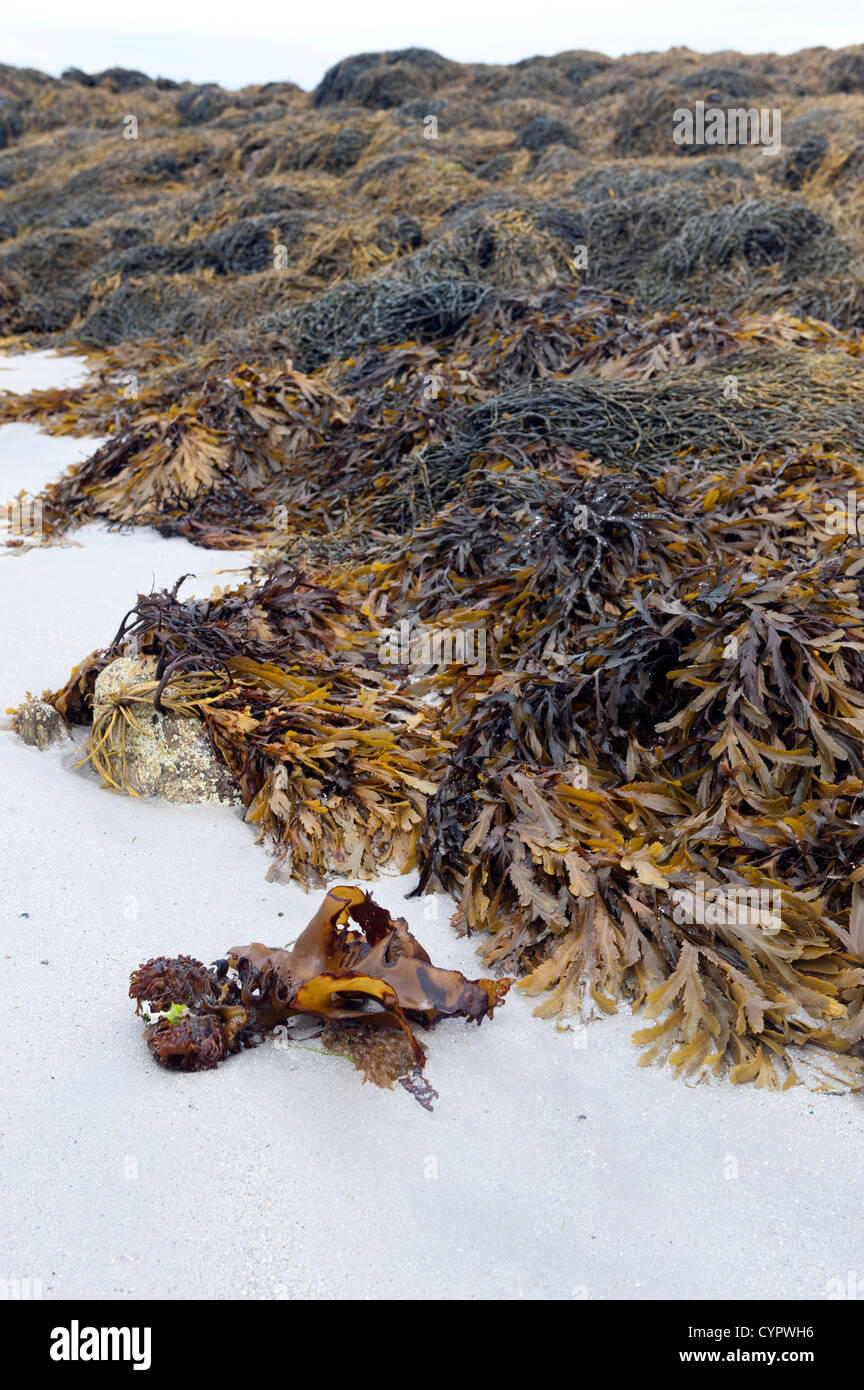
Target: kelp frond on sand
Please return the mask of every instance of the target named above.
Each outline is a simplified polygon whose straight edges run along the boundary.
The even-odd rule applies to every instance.
[[[208,968],[188,956],[151,959],[132,973],[129,994],[141,1008],[161,1014],[155,1023],[149,1022],[144,1037],[155,1058],[165,1066],[194,1071],[213,1067],[230,1054],[260,1043],[303,1016],[326,1021],[325,1047],[350,1055],[365,1078],[387,1086],[398,1080],[428,1110],[437,1094],[424,1077],[426,1054],[410,1023],[429,1027],[449,1016],[479,1023],[504,1001],[511,982],[506,979],[468,980],[458,972],[436,968],[403,919],[395,919],[361,890],[343,886],[331,889],[310,923],[291,948],[272,948],[259,943],[228,949],[225,959]]]

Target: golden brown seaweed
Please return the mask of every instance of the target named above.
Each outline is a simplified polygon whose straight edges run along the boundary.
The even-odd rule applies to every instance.
[[[214,1068],[226,1055],[252,1045],[294,1016],[309,1015],[341,1026],[350,1052],[350,1024],[362,1026],[364,1045],[368,1050],[368,1029],[401,1030],[411,1049],[412,1069],[399,1080],[428,1109],[434,1094],[423,1074],[426,1054],[408,1021],[430,1027],[443,1018],[460,1016],[478,1023],[503,1002],[511,983],[508,978],[468,980],[458,972],[436,968],[403,919],[393,919],[362,890],[345,886],[332,889],[292,948],[272,948],[259,943],[229,949],[225,960],[208,969],[191,957],[153,958],[132,974],[129,996],[163,1015],[144,1032],[148,1046],[160,1064],[185,1070]],[[358,924],[359,931],[348,927],[349,919]],[[365,1066],[368,1075],[377,1075],[372,1066]]]

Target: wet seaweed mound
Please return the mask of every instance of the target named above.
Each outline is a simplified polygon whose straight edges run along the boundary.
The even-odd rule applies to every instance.
[[[864,473],[863,49],[762,57],[677,51],[617,59],[577,51],[498,68],[414,49],[346,58],[309,95],[288,82],[230,92],[121,74],[0,72],[0,322],[6,341],[87,353],[93,373],[81,388],[3,397],[3,419],[34,419],[53,431],[104,434],[104,446],[51,485],[41,499],[45,543],[60,543],[83,521],[154,528],[213,548],[253,551],[256,564],[237,588],[195,601],[174,590],[140,595],[105,648],[86,656],[51,702],[67,720],[91,726],[87,756],[106,784],[122,790],[123,707],[92,718],[95,677],[128,650],[151,659],[153,707],[200,720],[273,857],[270,874],[310,885],[417,867],[422,891],[446,888],[492,970],[511,970],[559,1023],[633,1003],[643,1055],[693,1077],[713,1070],[763,1085],[861,1086],[864,1027],[864,561],[857,490]],[[226,1049],[223,1017],[157,1023],[150,1046],[206,1066]],[[196,997],[219,997],[216,978],[192,961]]]

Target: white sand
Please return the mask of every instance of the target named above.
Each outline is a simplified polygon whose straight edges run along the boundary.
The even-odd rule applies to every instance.
[[[4,1191],[0,1278],[42,1280],[44,1297],[306,1297],[595,1298],[824,1297],[828,1280],[862,1274],[862,1099],[793,1091],[779,1096],[725,1083],[687,1087],[660,1070],[639,1068],[627,1016],[596,1023],[580,1037],[533,1018],[530,1002],[516,990],[490,1025],[443,1024],[429,1035],[429,1077],[441,1095],[431,1116],[403,1092],[365,1087],[347,1062],[308,1049],[265,1046],[201,1075],[162,1072],[147,1054],[127,991],[129,970],[152,954],[187,952],[207,961],[246,941],[289,942],[311,915],[320,896],[265,882],[266,856],[235,808],[177,807],[113,796],[75,766],[75,749],[41,754],[0,732],[2,963],[4,1090],[0,1170]],[[198,570],[197,592],[232,578],[214,573],[239,561],[145,532],[114,536],[94,526],[74,534],[78,544],[0,560],[0,708],[64,679],[73,661],[108,639],[137,592]],[[452,934],[447,899],[403,900],[414,879],[384,878],[375,893],[392,912],[404,914],[437,963],[480,974],[472,944]],[[9,426],[0,427],[0,476],[29,466],[15,434],[15,461],[6,456]],[[82,441],[38,439],[60,472]]]
[[[59,388],[70,388],[82,385],[88,377],[88,366],[85,359],[72,356],[61,356],[51,351],[34,351],[23,354],[12,354],[0,355],[0,392],[26,393],[32,391]]]

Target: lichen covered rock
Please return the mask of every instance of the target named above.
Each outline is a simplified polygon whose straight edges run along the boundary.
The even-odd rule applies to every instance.
[[[176,803],[204,803],[241,804],[241,796],[233,777],[214,752],[203,724],[193,714],[159,713],[153,705],[156,687],[155,660],[147,657],[122,657],[110,663],[97,677],[94,695],[94,736],[103,740],[103,775],[108,784],[129,794],[160,798]],[[170,711],[172,702],[183,699],[178,687],[167,686],[162,699]]]

